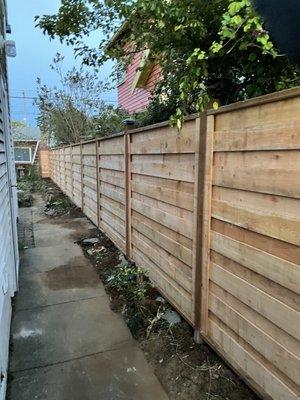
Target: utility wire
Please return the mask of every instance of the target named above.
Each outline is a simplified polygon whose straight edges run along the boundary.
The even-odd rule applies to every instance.
[[[9,96],[11,100],[12,99],[22,99],[22,100],[26,99],[30,100],[34,100],[38,99],[38,97],[20,96]],[[100,99],[103,100],[105,102],[113,103],[117,103],[119,101],[115,100],[113,100],[102,98],[104,99]],[[81,99],[84,100],[86,99]]]

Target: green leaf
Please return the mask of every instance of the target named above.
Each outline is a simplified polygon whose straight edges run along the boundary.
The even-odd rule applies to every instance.
[[[210,50],[214,53],[218,53],[223,47],[224,46],[220,43],[214,42],[213,43],[210,48]]]
[[[239,15],[234,15],[236,16],[232,17],[232,20],[233,24],[238,25],[240,25],[241,24],[243,20],[241,16]]]
[[[232,2],[229,6],[228,10],[229,10],[230,15],[234,15],[239,12],[242,6],[242,2],[237,2],[236,1]]]

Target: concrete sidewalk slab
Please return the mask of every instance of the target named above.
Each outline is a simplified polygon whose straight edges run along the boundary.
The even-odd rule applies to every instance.
[[[168,400],[167,396],[165,395],[153,374],[140,350],[137,350],[135,346],[129,347],[126,350],[122,349],[102,353],[89,356],[68,362],[34,370],[30,370],[14,374],[14,385],[12,391],[12,397],[21,400],[27,400],[31,399],[40,400],[133,400]]]
[[[107,298],[102,285],[93,267],[89,265],[72,265],[64,265],[56,267],[48,271],[37,273],[27,274],[23,274],[20,280],[20,290],[15,302],[15,308],[16,312],[26,309],[31,308],[41,307],[58,304],[66,302],[101,296]]]
[[[13,356],[11,360],[11,372],[15,371],[46,366],[56,363],[96,353],[119,348],[123,345],[128,346],[133,340],[121,317],[110,310],[106,299],[94,298],[55,305],[38,309],[32,309],[16,313],[13,319],[12,331],[13,335],[14,351],[18,356]]]
[[[80,231],[84,233],[92,229],[96,229],[92,222],[87,219],[86,217],[72,218],[61,217],[57,217],[50,219],[44,216],[41,218],[34,224],[35,231],[39,233],[39,230],[48,229],[55,229],[56,227],[61,230],[61,228],[74,230],[74,227],[80,227]]]
[[[37,273],[47,271],[59,266],[64,265],[85,265],[89,262],[84,256],[79,246],[71,244],[65,241],[62,241],[62,244],[50,247],[35,248],[27,249],[25,255],[26,256],[21,256],[21,262],[20,275],[27,274]]]
[[[87,218],[60,218],[48,219],[42,214],[43,207],[40,201],[37,206],[21,211],[20,215],[24,228],[24,238],[29,237],[31,246],[35,247],[26,249],[21,259],[20,278],[20,291],[17,296],[12,323],[12,353],[10,357],[10,372],[13,378],[10,388],[10,400],[168,400],[166,395],[120,315],[114,313],[109,306],[109,300],[104,288],[89,260],[85,258],[80,247],[74,242],[95,228]]]

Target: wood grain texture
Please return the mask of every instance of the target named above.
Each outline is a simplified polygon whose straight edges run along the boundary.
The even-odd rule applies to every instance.
[[[256,192],[265,193],[296,198],[300,199],[300,189],[299,180],[300,162],[299,151],[289,150],[291,151],[269,151],[235,152],[220,152],[215,154],[214,161],[213,185],[238,189]]]
[[[295,400],[298,398],[299,392],[296,388],[292,388],[286,384],[282,379],[282,377],[270,371],[270,367],[260,356],[256,353],[247,348],[247,357],[245,357],[245,346],[238,336],[229,335],[224,325],[218,324],[215,321],[209,320],[209,336],[214,342],[216,346],[221,348],[225,353],[226,357],[230,359],[232,358],[237,366],[240,373],[245,374],[247,378],[257,383],[268,396],[274,399],[283,400]]]
[[[50,150],[48,149],[40,149],[39,152],[39,164],[41,176],[43,178],[50,178],[51,174],[50,159]]]
[[[300,294],[300,276],[299,265],[289,262],[253,247],[228,237],[212,231],[211,236],[211,249],[244,266],[269,279],[270,281],[275,282],[293,291],[298,294]]]
[[[299,246],[300,242],[300,203],[297,199],[245,191],[218,187],[213,187],[212,212],[213,217],[253,231],[268,236]]]
[[[300,89],[293,89],[221,108],[187,120],[180,132],[163,123],[106,138],[52,150],[50,158],[52,179],[77,205],[82,206],[84,213],[108,235],[118,248],[124,252],[138,265],[146,269],[153,283],[182,315],[234,368],[264,399],[291,400],[299,399],[300,321],[300,127]]]
[[[212,187],[213,161],[213,138],[215,126],[215,120],[214,116],[209,116],[207,119],[207,127],[205,147],[203,157],[204,157],[203,168],[203,197],[202,214],[201,241],[199,244],[201,247],[201,303],[200,328],[201,332],[206,335],[208,331],[208,306],[209,292],[210,258],[211,211]]]
[[[259,125],[253,125],[225,130],[216,131],[214,138],[214,151],[228,151],[232,152],[237,151],[251,151],[255,150],[259,151],[266,150],[286,150],[291,149],[296,150],[300,150],[300,119],[287,121],[283,124],[279,122]]]
[[[300,192],[299,188],[300,164],[300,123],[299,114],[300,104],[299,91],[290,96],[273,95],[265,102],[263,98],[245,103],[241,106],[224,107],[220,112],[214,112],[215,119],[213,175],[212,188],[212,209],[209,284],[209,340],[227,359],[231,359],[240,372],[250,378],[264,395],[276,399],[299,398],[299,374],[300,332],[298,327],[300,322]]]

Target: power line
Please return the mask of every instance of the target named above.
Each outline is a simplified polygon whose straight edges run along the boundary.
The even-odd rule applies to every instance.
[[[12,99],[33,100],[35,100],[39,98],[37,97],[21,96],[9,96],[11,100]],[[114,103],[118,103],[118,101],[116,100],[102,98],[100,99],[104,101],[105,102]],[[84,100],[86,99],[81,99]]]
[[[8,96],[12,99],[30,99],[34,100],[38,98],[36,97],[21,96]]]

